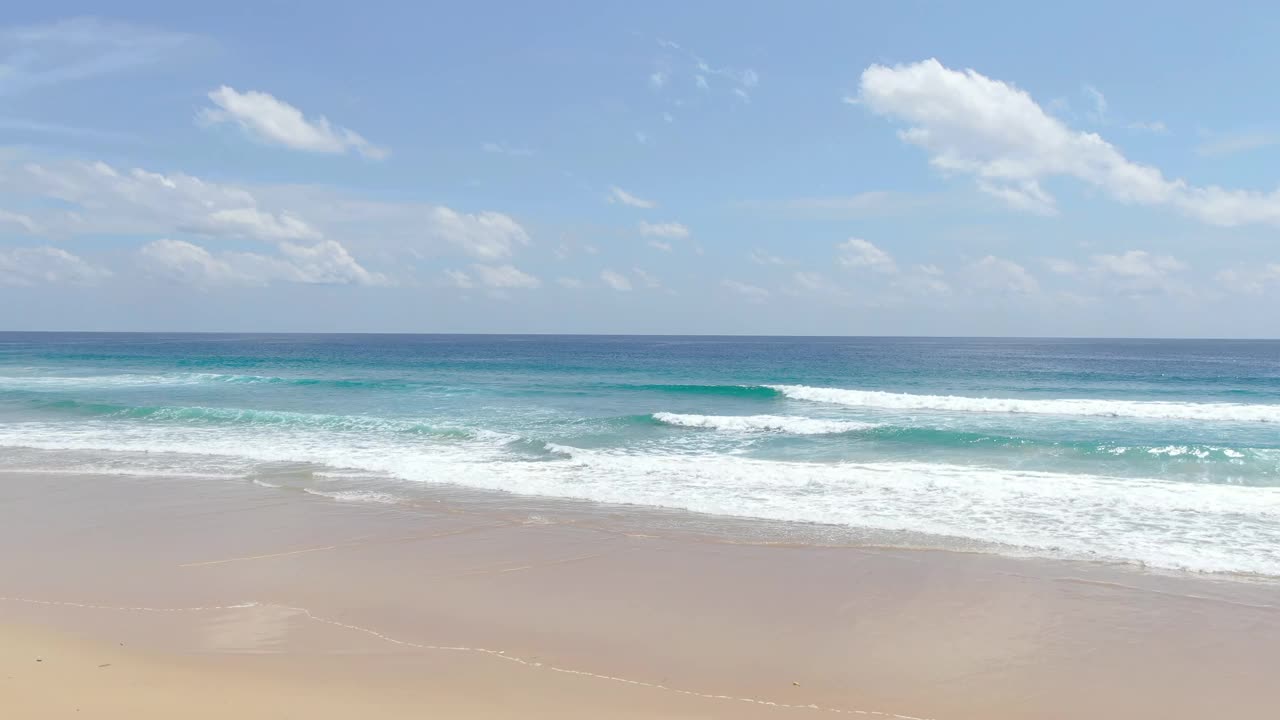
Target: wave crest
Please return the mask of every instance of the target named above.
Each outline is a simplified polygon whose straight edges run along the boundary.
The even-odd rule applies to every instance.
[[[1280,404],[1196,403],[1099,399],[1059,399],[981,398],[958,396],[926,395],[792,385],[777,385],[768,386],[789,398],[801,400],[875,409],[977,413],[1037,414],[1095,417],[1115,417],[1160,420],[1197,420],[1208,421],[1280,423]]]
[[[799,435],[837,434],[875,428],[875,424],[865,422],[819,419],[791,416],[758,415],[744,416],[721,416],[659,412],[652,415],[653,419],[664,424],[692,428],[701,428],[737,432],[774,432]]]

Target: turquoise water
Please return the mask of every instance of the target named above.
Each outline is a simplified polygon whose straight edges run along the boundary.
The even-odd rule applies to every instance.
[[[1133,563],[1157,568],[1280,576],[1280,341],[1228,341],[455,336],[324,336],[0,333],[0,469],[174,476],[200,482],[269,481],[283,467],[306,467],[312,492],[341,500],[395,502],[426,486],[452,486],[934,537],[939,546],[971,541],[1000,551]]]

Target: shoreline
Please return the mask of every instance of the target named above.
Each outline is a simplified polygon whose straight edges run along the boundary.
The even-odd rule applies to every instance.
[[[1280,658],[1280,613],[1266,584],[1068,561],[937,550],[727,542],[681,534],[631,533],[618,508],[578,506],[561,516],[538,514],[519,501],[503,507],[449,501],[412,509],[287,493],[265,493],[247,483],[2,473],[0,541],[22,551],[0,554],[0,627],[11,662],[16,648],[53,648],[37,670],[53,675],[53,656],[88,659],[125,641],[136,679],[119,699],[84,675],[62,675],[29,698],[36,704],[60,685],[108,718],[149,717],[142,686],[161,682],[171,667],[194,668],[194,679],[212,673],[245,704],[223,713],[241,716],[258,701],[302,712],[294,680],[326,676],[323,686],[346,698],[395,697],[406,715],[443,701],[460,717],[748,717],[825,712],[953,720],[972,718],[1262,715],[1279,698],[1266,671]],[[218,692],[193,686],[187,696],[211,698]],[[578,512],[597,515],[590,525],[574,519]],[[427,678],[452,677],[447,687]]]

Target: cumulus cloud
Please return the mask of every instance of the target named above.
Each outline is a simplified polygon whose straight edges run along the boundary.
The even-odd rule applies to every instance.
[[[89,285],[113,275],[109,270],[92,265],[78,256],[59,248],[45,246],[24,248],[0,249],[0,286],[32,286],[42,284],[56,284]]]
[[[152,274],[186,284],[201,286],[247,285],[262,286],[276,282],[343,285],[387,285],[392,283],[385,275],[368,271],[357,262],[340,243],[330,240],[306,246],[287,242],[279,244],[279,255],[239,252],[212,253],[202,246],[180,240],[162,239],[144,245],[138,252],[144,268]]]
[[[609,196],[609,203],[618,203],[629,206],[644,209],[650,209],[658,206],[655,202],[638,197],[616,186],[611,186]]]
[[[648,245],[653,248],[663,252],[672,252],[672,245],[668,242],[654,239],[648,242]]]
[[[655,223],[650,223],[643,221],[639,225],[639,231],[641,235],[648,236],[678,239],[682,239],[690,237],[691,233],[688,227],[680,223],[675,222]]]
[[[837,245],[838,261],[841,265],[850,268],[863,268],[886,274],[893,274],[898,272],[897,266],[891,255],[867,240],[859,238],[850,238],[844,242]]]
[[[971,70],[953,70],[933,59],[896,66],[873,65],[862,72],[859,102],[878,114],[904,122],[907,127],[899,132],[899,138],[928,152],[933,166],[946,173],[973,176],[978,188],[1017,209],[1044,214],[1057,213],[1055,198],[1042,187],[1042,181],[1061,177],[1072,178],[1096,187],[1119,202],[1173,208],[1210,225],[1233,226],[1254,223],[1280,224],[1280,191],[1265,192],[1192,185],[1183,180],[1166,178],[1158,168],[1130,161],[1119,150],[1095,133],[1076,131],[1046,112],[1026,91]]]
[[[600,273],[600,277],[608,286],[614,290],[622,292],[627,292],[632,290],[632,283],[626,276],[611,270],[606,269]]]
[[[248,134],[261,142],[304,151],[340,154],[353,151],[367,158],[382,159],[388,155],[388,151],[371,143],[355,131],[331,124],[324,116],[308,118],[297,108],[265,92],[253,91],[241,92],[225,85],[207,94],[216,107],[204,109],[199,117],[207,124],[229,123],[237,125]]]

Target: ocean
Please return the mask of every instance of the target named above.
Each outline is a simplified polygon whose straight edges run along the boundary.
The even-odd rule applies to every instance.
[[[890,338],[144,334],[0,333],[0,472],[0,482],[31,482],[58,473],[129,475],[191,483],[255,483],[268,493],[284,487],[336,501],[408,504],[435,490],[453,488],[500,498],[548,498],[731,518],[791,529],[793,538],[857,538],[882,544],[959,549],[1124,564],[1166,571],[1280,579],[1280,341]]]

